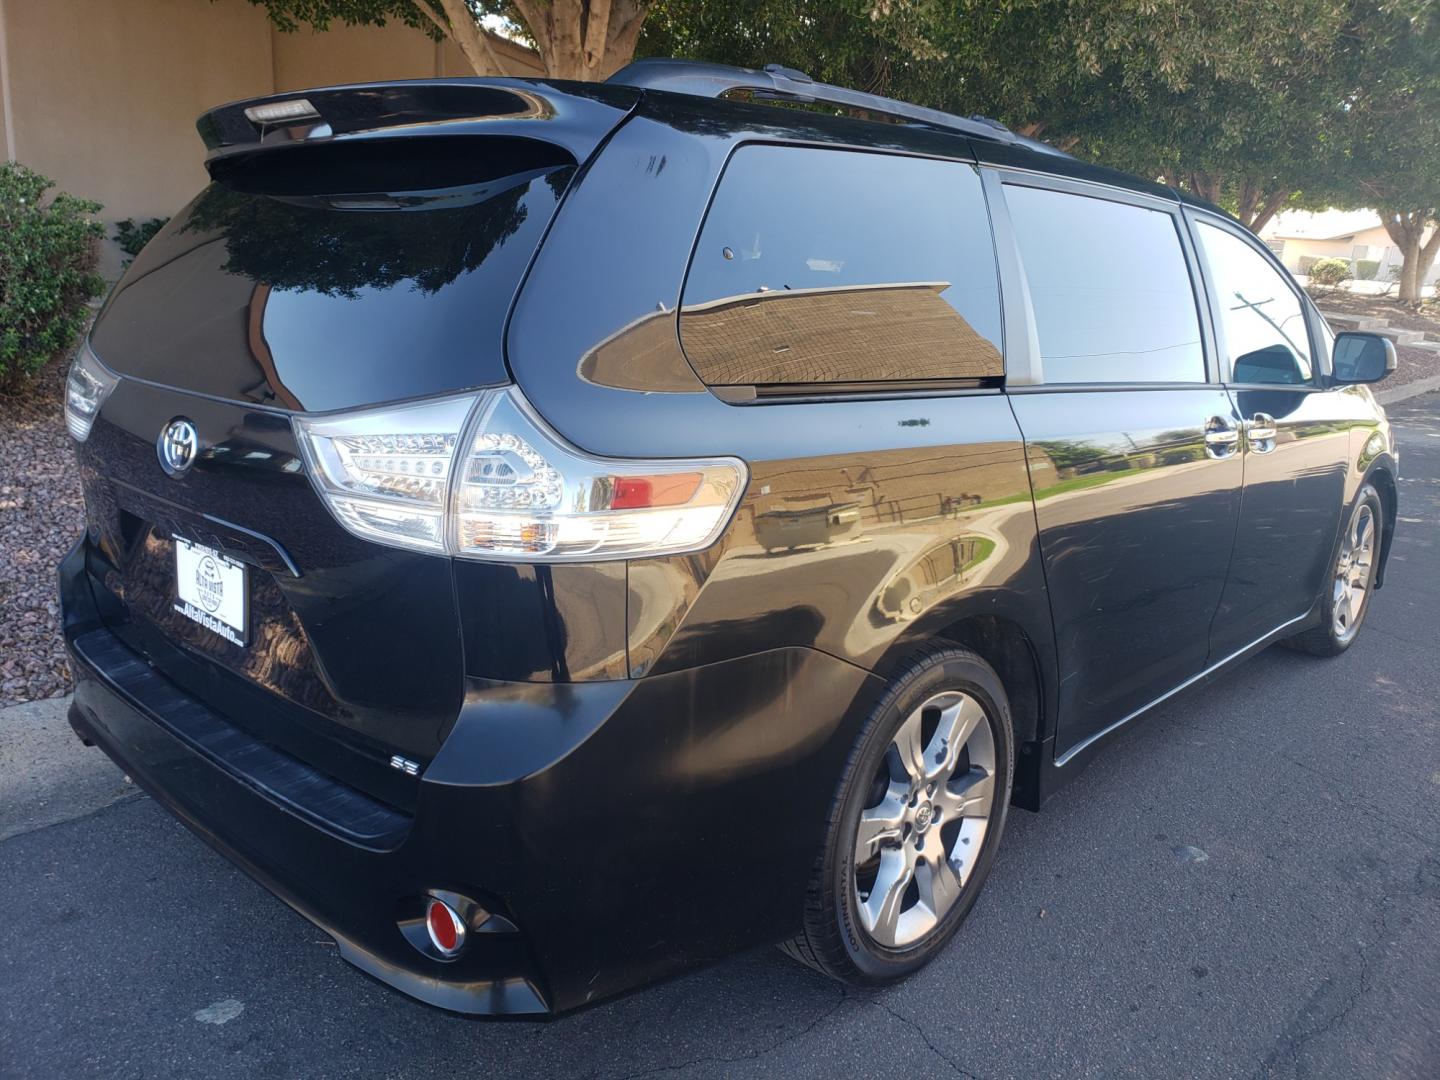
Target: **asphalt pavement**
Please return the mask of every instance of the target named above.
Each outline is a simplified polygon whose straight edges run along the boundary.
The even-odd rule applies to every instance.
[[[846,990],[766,949],[549,1023],[468,1021],[412,1002],[346,965],[331,942],[128,786],[100,754],[72,747],[54,706],[0,720],[0,1077],[367,1076],[808,1076],[1433,1078],[1440,1075],[1440,394],[1390,407],[1402,447],[1401,520],[1389,577],[1354,648],[1332,661],[1272,648],[1212,686],[1182,695],[1120,734],[1105,756],[1035,815],[1014,811],[992,879],[958,938],[933,965],[903,985],[875,993]]]

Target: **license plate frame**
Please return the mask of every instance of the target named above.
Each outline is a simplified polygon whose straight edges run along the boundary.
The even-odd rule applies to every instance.
[[[246,565],[216,550],[177,535],[173,537],[175,552],[175,585],[176,597],[173,608],[177,613],[201,625],[233,645],[243,648],[248,642],[248,574]]]

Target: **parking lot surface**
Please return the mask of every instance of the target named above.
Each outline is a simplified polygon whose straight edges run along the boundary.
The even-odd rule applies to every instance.
[[[957,940],[934,964],[905,984],[880,992],[849,991],[766,949],[552,1022],[483,1022],[454,1017],[408,1000],[343,963],[333,943],[125,784],[98,752],[47,746],[45,728],[0,727],[6,816],[0,842],[0,1077],[383,1076],[717,1077],[734,1075],[1041,1077],[1431,1077],[1440,1076],[1440,394],[1391,407],[1402,449],[1400,527],[1387,581],[1354,648],[1330,661],[1272,648],[1212,686],[1179,696],[1121,733],[1104,757],[1035,815],[1014,810],[992,880]]]

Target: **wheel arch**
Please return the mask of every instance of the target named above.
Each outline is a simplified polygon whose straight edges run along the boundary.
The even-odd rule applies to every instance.
[[[976,653],[996,671],[1009,699],[1015,753],[1015,783],[1011,803],[1031,810],[1039,808],[1035,777],[1031,777],[1053,736],[1055,716],[1054,652],[1047,611],[1038,627],[1029,626],[1012,611],[976,610],[972,608],[931,624],[895,643],[873,670],[887,680],[895,673],[918,644],[959,645]]]
[[[1381,541],[1380,561],[1376,571],[1375,588],[1379,589],[1383,584],[1398,517],[1398,491],[1394,463],[1387,456],[1373,463],[1365,477],[1365,482],[1375,487],[1382,505],[1383,527]]]

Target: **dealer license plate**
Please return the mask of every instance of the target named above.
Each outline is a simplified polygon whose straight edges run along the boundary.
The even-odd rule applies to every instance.
[[[247,616],[246,568],[243,564],[217,551],[176,536],[174,540],[176,557],[176,611],[216,633],[237,646],[246,645]]]

